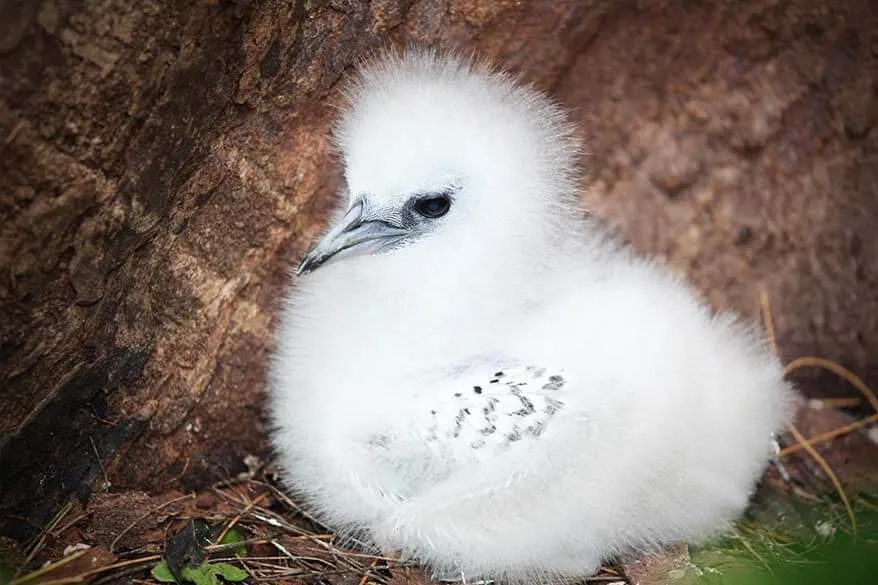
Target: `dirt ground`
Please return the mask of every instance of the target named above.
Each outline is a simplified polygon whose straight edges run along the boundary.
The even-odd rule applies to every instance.
[[[155,568],[162,563],[214,567],[230,565],[240,568],[248,582],[292,583],[422,585],[432,582],[427,572],[396,558],[369,554],[352,543],[341,543],[306,514],[279,486],[273,464],[248,456],[245,472],[202,490],[183,493],[174,489],[158,494],[105,488],[94,492],[86,505],[71,499],[25,546],[8,539],[0,541],[0,583],[59,585],[70,583],[155,583]],[[780,453],[780,468],[769,467],[747,516],[736,529],[733,544],[710,543],[708,547],[692,551],[684,545],[661,554],[622,559],[607,565],[588,582],[650,585],[712,583],[704,577],[712,572],[737,585],[766,582],[745,579],[738,567],[752,565],[759,570],[773,562],[803,565],[803,553],[792,548],[799,541],[810,551],[828,547],[840,538],[855,536],[862,550],[854,550],[862,570],[873,576],[878,562],[878,448],[874,436],[848,432],[818,446],[819,456],[810,455],[795,442]],[[856,424],[857,420],[817,400],[802,405],[796,430],[812,438]],[[818,558],[834,576],[856,579],[852,568],[834,559]],[[193,522],[202,522],[212,530],[200,545],[193,536]],[[839,493],[822,464],[846,486]],[[839,494],[848,503],[850,514],[839,502]]]

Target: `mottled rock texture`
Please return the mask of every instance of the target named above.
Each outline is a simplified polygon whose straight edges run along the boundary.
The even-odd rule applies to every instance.
[[[761,286],[772,296],[780,348],[786,358],[815,353],[835,359],[878,384],[878,8],[873,0],[555,1],[466,2],[454,0],[297,1],[283,0],[0,0],[0,533],[23,537],[42,525],[66,498],[108,488],[161,493],[205,485],[242,469],[245,454],[267,454],[262,404],[273,317],[291,267],[320,230],[340,180],[327,136],[340,81],[370,49],[413,41],[474,51],[548,90],[571,109],[590,151],[584,199],[641,250],[656,253],[698,285],[710,302],[756,316]],[[805,373],[801,380],[811,394],[839,393],[831,378]]]

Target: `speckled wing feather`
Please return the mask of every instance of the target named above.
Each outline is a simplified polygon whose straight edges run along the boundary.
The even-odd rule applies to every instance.
[[[561,372],[553,372],[534,366],[495,371],[488,377],[466,377],[455,381],[460,389],[444,396],[438,396],[434,407],[429,410],[429,422],[419,432],[426,443],[447,446],[456,451],[468,450],[498,453],[508,449],[517,441],[536,439],[544,432],[554,416],[564,407],[562,392],[566,382]]]
[[[551,428],[552,421],[565,407],[565,386],[569,383],[564,371],[534,366],[518,366],[499,370],[482,367],[474,369],[467,368],[439,380],[418,400],[412,403],[413,412],[391,433],[368,436],[367,447],[386,467],[409,470],[403,475],[411,478],[407,488],[394,490],[398,497],[412,495],[433,481],[437,481],[464,467],[488,461],[494,457],[536,441]]]

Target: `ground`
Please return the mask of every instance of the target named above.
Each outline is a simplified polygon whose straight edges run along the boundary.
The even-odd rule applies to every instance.
[[[162,563],[210,567],[237,566],[248,582],[357,584],[384,583],[391,585],[425,584],[431,580],[422,570],[393,558],[374,556],[341,546],[278,487],[274,468],[253,457],[247,460],[250,470],[201,492],[182,493],[174,490],[155,496],[140,491],[95,493],[85,508],[75,501],[63,508],[25,548],[6,541],[5,553],[7,577],[26,560],[31,567],[42,567],[29,573],[22,569],[13,584],[111,583],[154,582],[156,567]],[[747,516],[727,538],[693,550],[683,546],[661,554],[625,559],[606,565],[589,583],[665,584],[728,583],[743,585],[766,582],[766,575],[809,562],[807,574],[815,580],[796,582],[824,583],[814,575],[821,571],[857,584],[856,575],[873,575],[878,565],[878,474],[875,438],[855,432],[818,447],[823,457],[847,486],[844,492],[835,492],[826,474],[803,449],[781,455],[786,480],[774,467],[768,470]],[[851,419],[832,408],[814,401],[803,405],[798,427],[811,436],[849,424]],[[194,539],[193,520],[214,527],[207,540],[200,544]],[[848,501],[853,515],[848,515],[844,501]]]

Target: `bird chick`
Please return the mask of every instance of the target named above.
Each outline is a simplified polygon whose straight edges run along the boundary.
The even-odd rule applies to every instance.
[[[562,110],[540,93],[471,60],[423,50],[387,55],[363,67],[348,90],[349,106],[334,131],[346,180],[336,221],[299,266],[299,277],[283,307],[270,374],[270,410],[274,426],[273,440],[287,484],[323,523],[358,542],[423,563],[437,572],[515,582],[587,576],[615,555],[653,550],[678,541],[701,542],[727,527],[743,510],[772,452],[771,437],[790,413],[793,393],[761,337],[730,314],[712,315],[687,285],[621,244],[583,214],[578,205],[578,145]]]

